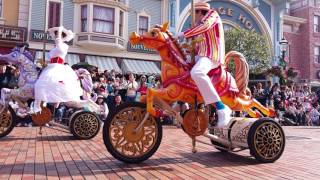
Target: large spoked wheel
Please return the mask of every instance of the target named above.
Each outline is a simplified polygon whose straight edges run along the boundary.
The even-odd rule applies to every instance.
[[[273,120],[269,118],[262,118],[258,120],[251,126],[251,127],[248,134],[248,143],[251,155],[253,155],[258,161],[266,163],[270,163],[275,161],[280,158],[284,150],[285,146],[285,135],[283,130],[279,124]]]
[[[93,138],[97,135],[99,131],[101,126],[99,118],[94,113],[86,111],[77,111],[79,112],[75,112],[70,118],[70,123],[69,128],[70,126],[70,131],[73,135],[75,137],[80,140],[87,140]]]
[[[141,130],[136,132],[134,131],[139,124],[143,119],[146,113],[146,108],[145,104],[140,103],[136,102],[126,103],[119,106],[115,111],[110,113],[104,125],[103,130],[103,137],[105,145],[110,154],[117,159],[124,162],[129,163],[138,163],[146,160],[152,156],[155,153],[159,146],[162,138],[162,127],[159,121],[155,117],[149,116],[148,118],[142,126]]]
[[[16,123],[13,116],[11,111],[7,108],[5,109],[4,109],[3,113],[0,114],[0,138],[7,136],[13,129],[15,127]]]

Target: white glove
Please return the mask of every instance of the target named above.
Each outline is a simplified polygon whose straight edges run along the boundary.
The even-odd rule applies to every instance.
[[[184,32],[180,32],[176,33],[174,37],[175,37],[175,39],[181,38],[184,37]]]

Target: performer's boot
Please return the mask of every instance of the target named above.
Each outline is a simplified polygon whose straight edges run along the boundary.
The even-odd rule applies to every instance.
[[[225,105],[220,101],[215,103],[214,102],[216,109],[217,107],[217,112],[218,118],[217,127],[221,128],[226,126],[229,122],[231,120],[231,116],[232,110],[226,105]]]
[[[35,114],[39,112],[41,112],[42,108],[41,110],[41,101],[36,100],[32,103],[31,104],[29,114]]]

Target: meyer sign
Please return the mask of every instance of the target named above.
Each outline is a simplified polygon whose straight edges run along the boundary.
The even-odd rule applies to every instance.
[[[132,52],[136,52],[149,53],[156,53],[156,51],[152,49],[147,48],[143,45],[142,44],[138,44],[134,45],[129,42],[128,41],[128,45],[127,50]]]

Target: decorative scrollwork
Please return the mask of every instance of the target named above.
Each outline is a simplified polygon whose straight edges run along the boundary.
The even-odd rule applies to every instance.
[[[83,138],[91,137],[92,135],[96,134],[97,131],[99,127],[99,120],[94,115],[89,113],[84,113],[86,114],[82,114],[77,117],[74,122],[74,129],[76,134]]]
[[[247,143],[248,132],[252,124],[253,123],[249,123],[249,124],[234,136],[232,137],[232,141],[236,141],[244,143]]]
[[[110,141],[115,149],[116,149],[118,153],[123,154],[124,156],[137,158],[142,156],[151,150],[154,146],[156,142],[157,136],[158,135],[157,128],[156,120],[154,117],[150,116],[143,125],[140,131],[136,132],[134,131],[135,129],[143,119],[146,113],[145,109],[137,107],[129,107],[124,109],[115,116],[112,120],[110,128]]]
[[[262,157],[266,159],[272,159],[276,157],[280,153],[283,148],[284,142],[283,143],[284,138],[283,137],[284,135],[277,125],[273,124],[275,123],[268,122],[260,125],[256,130],[256,131],[254,135],[254,145],[256,149],[258,154]]]
[[[13,122],[12,116],[10,112],[10,111],[5,109],[3,113],[0,114],[0,134],[2,134],[8,130],[8,128],[10,128]]]

